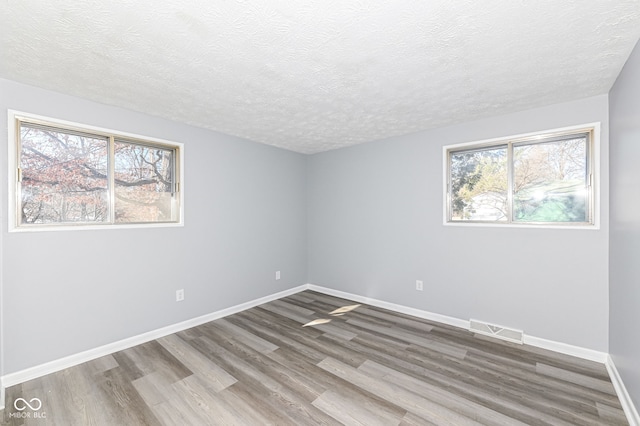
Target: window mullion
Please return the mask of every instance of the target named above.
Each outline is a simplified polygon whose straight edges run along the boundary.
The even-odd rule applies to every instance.
[[[15,192],[15,221],[14,225],[18,226],[22,225],[22,216],[21,212],[22,208],[22,169],[21,163],[22,141],[20,129],[21,129],[21,121],[17,119],[15,120],[16,126],[15,136],[17,142],[16,145],[15,159],[16,163],[15,178],[16,179],[14,188]]]
[[[595,183],[594,169],[595,165],[594,162],[595,160],[593,154],[593,131],[590,131],[587,136],[586,145],[586,159],[585,159],[587,167],[586,172],[586,185],[585,192],[588,199],[588,210],[587,214],[589,223],[594,223],[595,205],[595,189],[594,191]]]
[[[507,210],[507,223],[514,223],[514,190],[515,192],[514,183],[514,179],[515,175],[514,168],[513,147],[513,143],[509,142],[507,146]]]
[[[115,163],[115,140],[114,136],[109,136],[108,153],[108,177],[109,199],[109,223],[114,224],[115,222]]]
[[[447,150],[446,162],[447,160],[446,189],[446,221],[448,222],[452,220],[452,182],[451,173],[452,175],[451,168],[451,152]]]

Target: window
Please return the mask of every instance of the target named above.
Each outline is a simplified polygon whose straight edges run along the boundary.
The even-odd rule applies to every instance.
[[[15,172],[13,197],[15,202],[11,229],[58,229],[62,227],[107,227],[111,225],[162,225],[181,224],[181,198],[180,180],[182,145],[176,144],[64,123],[39,119],[15,114],[13,120],[16,138],[15,150],[10,156],[15,162]]]
[[[594,225],[594,203],[595,197],[593,163],[595,126],[594,126],[486,142],[445,147],[446,169],[446,222],[451,223],[481,223],[564,226]]]

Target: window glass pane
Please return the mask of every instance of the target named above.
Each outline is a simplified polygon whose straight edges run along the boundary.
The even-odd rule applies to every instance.
[[[525,145],[515,145],[513,149],[514,161],[514,222],[589,222],[588,218],[587,157],[587,135],[565,140]]]
[[[507,175],[507,146],[500,146],[481,150],[454,152],[450,154],[451,192],[451,220],[458,221],[507,221]]]
[[[20,168],[22,173],[21,190],[21,224],[88,223],[108,221],[107,139],[102,137],[69,132],[22,124],[20,128]]]
[[[115,154],[114,161],[115,195],[115,222],[165,222],[176,220],[176,211],[173,200],[174,182],[174,168],[175,154],[174,150],[142,145],[120,141],[116,141],[114,146]]]

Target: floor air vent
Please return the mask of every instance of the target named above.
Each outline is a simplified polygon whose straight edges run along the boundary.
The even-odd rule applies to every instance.
[[[523,331],[508,328],[496,325],[490,324],[475,320],[470,320],[470,331],[481,334],[521,344],[523,344]]]

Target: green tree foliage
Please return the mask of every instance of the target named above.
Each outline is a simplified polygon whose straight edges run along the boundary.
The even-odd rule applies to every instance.
[[[513,144],[513,220],[525,222],[588,222],[587,173],[587,135],[578,135],[564,139],[557,139],[541,143]],[[452,219],[457,220],[506,220],[509,213],[507,194],[508,190],[509,168],[507,162],[507,145],[489,148],[451,153],[450,158]]]
[[[588,201],[586,197],[586,137],[544,143],[514,146],[514,153],[514,217],[515,221],[538,222],[587,222]]]
[[[451,155],[452,163],[452,206],[454,218],[463,219],[471,219],[480,209],[493,212],[496,217],[506,218],[506,194],[507,184],[506,147],[499,147],[493,149],[461,152]]]

